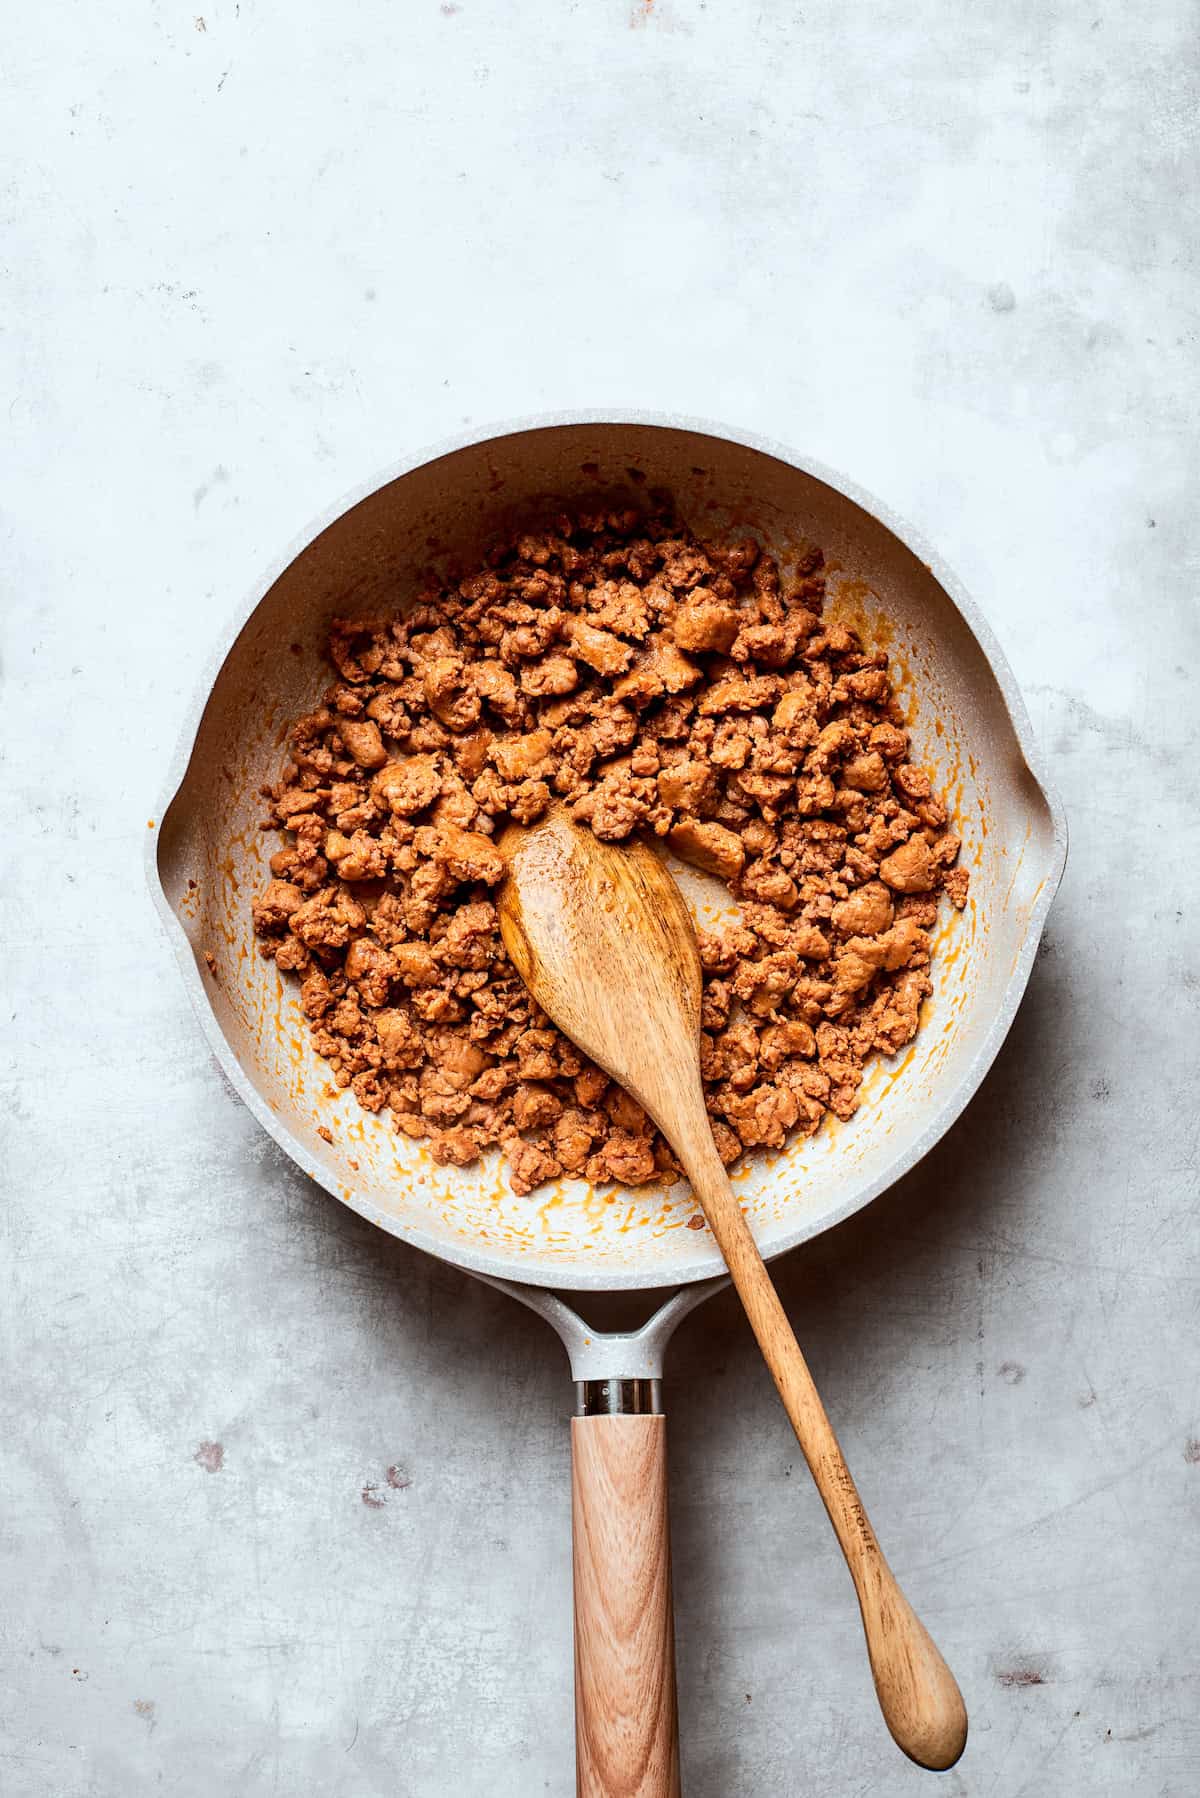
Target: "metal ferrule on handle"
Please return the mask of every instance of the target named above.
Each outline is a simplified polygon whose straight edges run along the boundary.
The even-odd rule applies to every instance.
[[[662,1380],[642,1377],[608,1378],[575,1381],[575,1415],[579,1417],[662,1415]]]

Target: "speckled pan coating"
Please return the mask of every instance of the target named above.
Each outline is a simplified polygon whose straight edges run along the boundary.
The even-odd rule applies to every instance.
[[[911,1169],[958,1117],[994,1059],[1018,1007],[1066,858],[1063,808],[1045,776],[1019,690],[990,628],[957,580],[916,535],[854,484],[774,443],[695,420],[634,414],[620,420],[571,414],[515,423],[439,446],[357,490],[317,521],[264,576],[235,616],[184,725],[146,858],[150,884],[203,1029],[228,1078],[275,1141],[334,1196],[400,1238],[479,1274],[562,1289],[660,1287],[707,1279],[722,1270],[709,1233],[685,1227],[694,1210],[686,1186],[624,1194],[566,1181],[521,1200],[510,1192],[493,1155],[478,1169],[437,1168],[427,1153],[332,1089],[328,1070],[309,1046],[296,989],[255,951],[249,910],[271,847],[259,831],[258,786],[277,775],[286,725],[329,681],[320,656],[329,617],[407,601],[428,568],[469,567],[489,536],[551,498],[568,502],[602,488],[669,487],[682,516],[702,535],[749,526],[785,565],[800,540],[816,540],[836,567],[831,608],[892,654],[912,713],[914,756],[930,765],[961,832],[972,885],[968,909],[939,926],[931,996],[917,1040],[901,1058],[873,1066],[858,1116],[780,1154],[754,1160],[738,1182],[765,1256],[777,1255],[849,1216]],[[690,881],[698,907],[711,913],[720,896]]]

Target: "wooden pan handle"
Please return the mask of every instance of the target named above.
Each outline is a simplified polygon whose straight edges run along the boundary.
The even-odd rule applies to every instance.
[[[572,1422],[572,1462],[577,1798],[679,1798],[680,1786],[668,1515],[665,1418],[659,1414],[576,1417]]]

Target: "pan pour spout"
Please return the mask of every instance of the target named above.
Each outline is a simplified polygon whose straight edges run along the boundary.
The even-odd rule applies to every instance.
[[[876,1691],[885,1720],[897,1744],[918,1764],[939,1771],[954,1766],[965,1746],[968,1721],[959,1689],[941,1655],[901,1591],[884,1557],[804,1358],[715,1148],[704,1102],[699,1057],[701,970],[693,927],[682,896],[661,860],[645,844],[609,845],[574,823],[560,804],[529,829],[511,826],[500,842],[508,867],[498,900],[505,948],[538,1004],[569,1038],[640,1103],[661,1130],[685,1169],[719,1247],[832,1523],[856,1589]],[[583,1693],[584,1724],[606,1695],[599,1675],[594,1691]],[[577,1541],[576,1604],[598,1603],[604,1595],[581,1591]],[[595,1477],[620,1482],[613,1465],[600,1456]],[[589,1640],[591,1612],[577,1610],[576,1633]],[[584,1492],[585,1521],[603,1515]],[[576,1515],[579,1520],[581,1467],[576,1459]]]

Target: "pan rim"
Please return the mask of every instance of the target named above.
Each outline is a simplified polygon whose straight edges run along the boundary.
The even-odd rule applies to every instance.
[[[763,1248],[768,1260],[786,1253],[857,1213],[913,1169],[957,1121],[983,1081],[1010,1030],[1030,976],[1046,920],[1067,863],[1068,831],[1064,806],[1050,778],[1016,679],[992,627],[955,573],[917,530],[855,481],[765,435],[682,414],[602,409],[557,411],[518,418],[444,438],[354,486],[292,540],[248,590],[204,662],[159,793],[155,829],[144,842],[144,867],[151,898],[163,925],[201,1029],[222,1070],[257,1121],[300,1168],[339,1201],[391,1235],[464,1270],[523,1285],[572,1290],[647,1290],[694,1284],[725,1272],[716,1248],[677,1271],[655,1266],[650,1281],[636,1269],[600,1269],[577,1264],[537,1265],[534,1257],[518,1260],[435,1237],[431,1231],[388,1214],[321,1167],[254,1088],[216,1019],[187,936],[167,897],[159,869],[161,826],[184,787],[208,699],[241,632],[283,572],[335,521],[376,492],[418,469],[461,451],[525,433],[562,428],[605,426],[688,432],[768,456],[844,496],[886,529],[928,568],[972,633],[996,680],[1023,763],[1047,808],[1053,837],[1020,947],[1000,1003],[973,1057],[918,1136],[877,1175],[855,1184],[837,1206],[815,1218],[801,1218]]]

